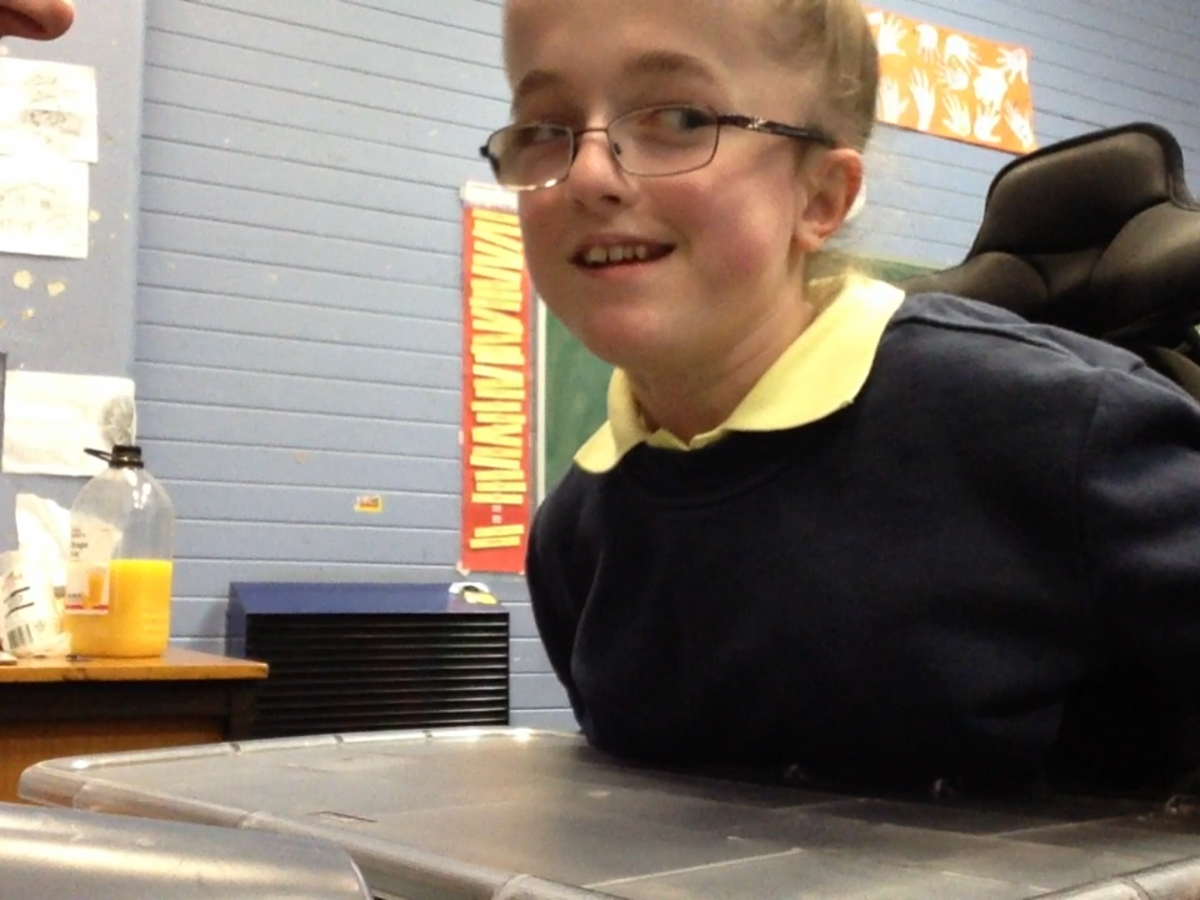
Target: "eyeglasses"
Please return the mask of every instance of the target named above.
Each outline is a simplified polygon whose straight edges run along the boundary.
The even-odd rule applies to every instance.
[[[616,164],[630,176],[657,177],[681,174],[703,168],[715,158],[722,126],[812,142],[829,147],[837,146],[834,138],[820,129],[794,126],[747,116],[717,113],[710,108],[686,105],[661,105],[632,110],[611,121],[606,127],[575,129],[559,124],[540,122],[510,125],[493,133],[479,152],[490,162],[498,184],[513,191],[528,191],[551,187],[566,179],[580,148],[579,136],[593,132],[605,132]]]

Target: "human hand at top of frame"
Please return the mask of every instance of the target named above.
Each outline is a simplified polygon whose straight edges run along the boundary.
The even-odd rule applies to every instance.
[[[68,30],[74,19],[75,12],[72,0],[0,0],[0,37],[11,36],[37,40],[51,40],[60,36]]]

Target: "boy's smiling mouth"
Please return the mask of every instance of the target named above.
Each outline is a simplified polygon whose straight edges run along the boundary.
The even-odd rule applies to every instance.
[[[587,268],[596,268],[653,262],[663,258],[670,254],[674,248],[670,245],[651,242],[629,241],[620,243],[589,244],[582,247],[572,256],[572,263]]]

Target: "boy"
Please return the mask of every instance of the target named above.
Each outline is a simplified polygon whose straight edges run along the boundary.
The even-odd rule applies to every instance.
[[[886,786],[942,782],[981,788],[1070,783],[1141,788],[1178,776],[1196,759],[1178,733],[1191,716],[1200,684],[1200,408],[1122,351],[953,297],[905,295],[884,284],[852,278],[812,283],[809,261],[839,229],[859,189],[878,80],[876,52],[858,0],[507,0],[504,38],[515,124],[492,135],[487,148],[499,181],[517,190],[529,269],[545,303],[592,352],[618,367],[609,392],[609,418],[538,512],[528,558],[528,586],[543,642],[588,740],[604,751],[651,762],[794,767],[813,776]]]

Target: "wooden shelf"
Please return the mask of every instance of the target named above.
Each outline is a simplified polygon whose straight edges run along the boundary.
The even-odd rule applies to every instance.
[[[93,658],[22,659],[14,665],[0,666],[0,684],[18,682],[103,681],[153,681],[261,679],[267,677],[268,667],[266,663],[230,658],[184,649],[168,648],[161,658],[104,659]]]
[[[47,759],[111,752],[211,743],[247,737],[252,720],[255,688],[268,674],[267,664],[170,647],[161,658],[129,659],[47,659],[21,660],[15,665],[0,666],[0,801],[16,801],[18,778],[27,767]]]

